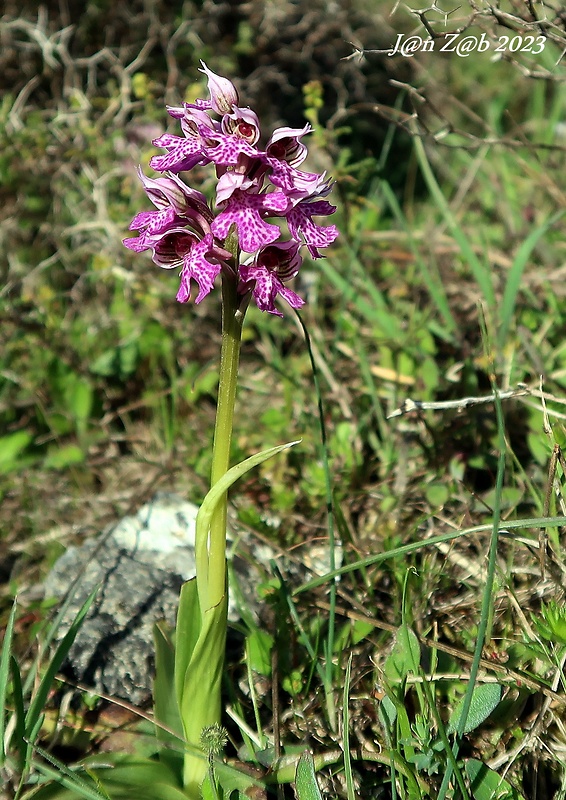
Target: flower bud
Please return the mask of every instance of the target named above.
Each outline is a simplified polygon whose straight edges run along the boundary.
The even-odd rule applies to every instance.
[[[227,79],[217,75],[207,68],[205,63],[201,61],[202,67],[201,71],[208,77],[208,88],[210,95],[211,106],[213,110],[220,114],[226,114],[231,112],[234,106],[238,104],[238,94],[233,84]]]

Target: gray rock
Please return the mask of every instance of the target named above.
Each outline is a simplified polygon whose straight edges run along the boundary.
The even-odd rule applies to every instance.
[[[195,574],[194,545],[195,520],[198,508],[174,495],[159,494],[133,516],[127,517],[95,539],[77,547],[71,547],[56,562],[45,583],[45,596],[61,598],[70,595],[60,628],[62,637],[90,593],[96,586],[100,586],[95,600],[70,652],[66,668],[73,678],[99,692],[126,699],[135,704],[144,704],[151,692],[151,677],[153,673],[153,624],[161,618],[174,625],[179,592],[183,582]]]

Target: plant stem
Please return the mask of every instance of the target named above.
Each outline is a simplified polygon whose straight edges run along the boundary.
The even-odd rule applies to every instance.
[[[228,471],[229,464],[236,393],[242,329],[245,313],[240,307],[241,299],[238,295],[236,281],[225,275],[222,282],[223,305],[222,310],[222,336],[218,398],[212,457],[211,487]],[[226,541],[227,495],[225,494],[212,517],[209,535],[208,560],[205,578],[206,593],[202,596],[206,597],[206,606],[201,608],[201,612],[219,603],[225,591],[226,573]],[[197,570],[197,580],[201,579]]]
[[[184,790],[189,800],[198,800],[201,796],[200,786],[206,775],[207,763],[202,749],[201,738],[203,730],[221,722],[221,680],[224,664],[227,620],[226,543],[227,496],[225,491],[210,516],[201,521],[201,515],[206,504],[206,498],[197,518],[196,533],[196,582],[186,584],[182,592],[177,623],[177,633],[184,631],[183,648],[177,643],[175,674],[177,696],[186,740],[189,746],[184,756],[183,777]],[[224,273],[222,281],[222,337],[218,396],[211,473],[211,488],[223,478],[229,469],[229,465],[242,329],[247,302],[237,293],[237,280],[234,274]]]

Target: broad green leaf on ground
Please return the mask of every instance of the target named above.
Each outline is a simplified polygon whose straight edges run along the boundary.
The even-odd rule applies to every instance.
[[[501,699],[502,691],[502,687],[496,683],[478,685],[473,691],[471,703],[463,730],[464,735],[471,732],[485,721],[495,709],[498,705]],[[450,718],[447,728],[447,733],[452,734],[457,730],[460,720],[465,699],[463,696],[456,706]]]
[[[469,759],[465,764],[465,771],[470,783],[470,787],[472,794],[473,800],[525,800],[522,794],[516,790],[513,786],[482,762],[475,759]]]

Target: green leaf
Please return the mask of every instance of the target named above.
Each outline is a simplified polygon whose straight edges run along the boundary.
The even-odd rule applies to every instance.
[[[438,507],[442,506],[450,499],[450,490],[447,485],[438,481],[427,484],[425,491],[425,495],[427,500],[431,506]]]
[[[0,473],[14,466],[14,463],[28,446],[32,440],[31,434],[26,431],[19,431],[0,438]]]
[[[252,787],[263,787],[262,783],[256,780],[248,774],[220,761],[214,761],[214,768],[218,782],[219,782],[224,790],[228,795],[235,791],[244,793]]]
[[[551,600],[548,604],[541,603],[540,617],[531,615],[534,625],[540,637],[553,644],[559,643],[563,645],[566,644],[566,608],[562,602],[558,603]]]
[[[263,676],[269,676],[271,673],[271,654],[273,646],[273,637],[265,631],[255,627],[247,638],[247,658],[250,668],[256,673]]]
[[[475,729],[484,722],[498,705],[501,699],[502,691],[501,685],[494,683],[489,683],[476,686],[473,692],[471,703],[463,731],[464,734],[468,733]],[[452,734],[457,730],[459,723],[465,699],[463,696],[455,708],[451,716],[447,726],[447,733]]]
[[[223,800],[224,794],[221,789],[219,793],[219,791],[211,774],[210,768],[201,787],[202,800]]]
[[[391,698],[387,695],[385,695],[379,704],[378,711],[380,719],[387,731],[392,731],[397,717],[397,709],[395,704]]]
[[[155,659],[155,668],[156,672],[153,691],[155,720],[170,729],[166,730],[156,724],[156,735],[158,740],[165,748],[160,752],[160,759],[167,763],[173,771],[182,769],[182,756],[183,728],[175,688],[174,668],[175,658],[175,650],[173,642],[164,623],[157,623],[154,627]]]
[[[51,755],[47,754],[50,761],[57,763],[57,770],[38,762],[37,768],[48,777],[52,778],[53,782],[27,795],[25,800],[76,800],[80,798],[87,800],[101,800],[109,797],[113,800],[187,800],[187,796],[180,787],[176,778],[165,765],[157,761],[142,759],[124,753],[106,753],[87,760],[72,770],[57,762]]]
[[[208,543],[208,534],[215,509],[230,487],[241,477],[255,467],[277,454],[299,443],[300,439],[289,443],[269,448],[246,459],[228,470],[215,484],[209,491],[204,499],[197,516],[196,525],[196,560],[197,566],[207,562],[207,555],[206,550]]]
[[[362,620],[355,620],[351,627],[351,640],[353,645],[358,644],[375,631],[375,626]]]
[[[121,345],[118,351],[120,372],[119,372],[121,379],[132,375],[135,371],[137,366],[139,355],[139,346],[137,340],[132,340]]]
[[[199,637],[201,626],[201,613],[198,601],[197,582],[195,577],[183,584],[180,595],[176,628],[176,638],[174,672],[175,691],[179,709],[180,708],[184,691],[185,679],[192,655]]]
[[[227,593],[219,605],[205,611],[203,623],[198,640],[193,651],[185,677],[185,682],[180,705],[183,722],[190,720],[190,727],[194,730],[194,721],[199,715],[196,707],[205,709],[205,717],[220,718],[220,708],[221,684],[225,647],[227,608]],[[212,715],[211,710],[214,706],[218,706],[217,712]],[[203,726],[198,729],[199,738]]]
[[[78,422],[84,424],[91,414],[94,398],[94,394],[91,384],[87,381],[83,379],[78,379],[67,394],[67,398],[70,410],[75,418]]]
[[[384,670],[384,674],[392,684],[400,683],[404,682],[409,673],[417,674],[420,661],[420,644],[414,632],[407,625],[402,625],[397,631],[393,648],[385,663]]]
[[[96,776],[102,786],[107,790],[112,800],[170,800],[187,800],[187,797],[179,785],[177,778],[163,762],[142,759],[118,753],[113,760],[115,763],[110,770],[102,767],[109,759],[100,758],[100,764],[93,762],[88,762],[89,774]]]
[[[49,452],[44,461],[44,467],[48,469],[56,469],[58,470],[65,469],[70,466],[84,462],[85,458],[85,454],[83,450],[76,445],[69,445],[67,446],[59,447]]]
[[[228,600],[226,591],[218,605],[208,609],[202,615],[199,603],[196,582],[195,578],[183,585],[180,599],[176,633],[175,672],[175,689],[187,744],[195,750],[193,759],[188,753],[185,757],[184,784],[192,797],[206,774],[207,762],[205,755],[200,751],[200,738],[202,729],[220,721],[221,683],[224,659]]]
[[[513,786],[482,762],[475,759],[470,759],[465,762],[465,771],[470,783],[470,787],[474,800],[524,800],[523,795],[516,790]]]
[[[90,371],[91,373],[105,377],[109,377],[117,373],[118,361],[118,352],[117,348],[113,348],[104,352],[93,361],[90,366]]]
[[[322,800],[321,794],[316,779],[313,756],[309,751],[305,751],[300,758],[297,767],[295,781],[298,800]]]

